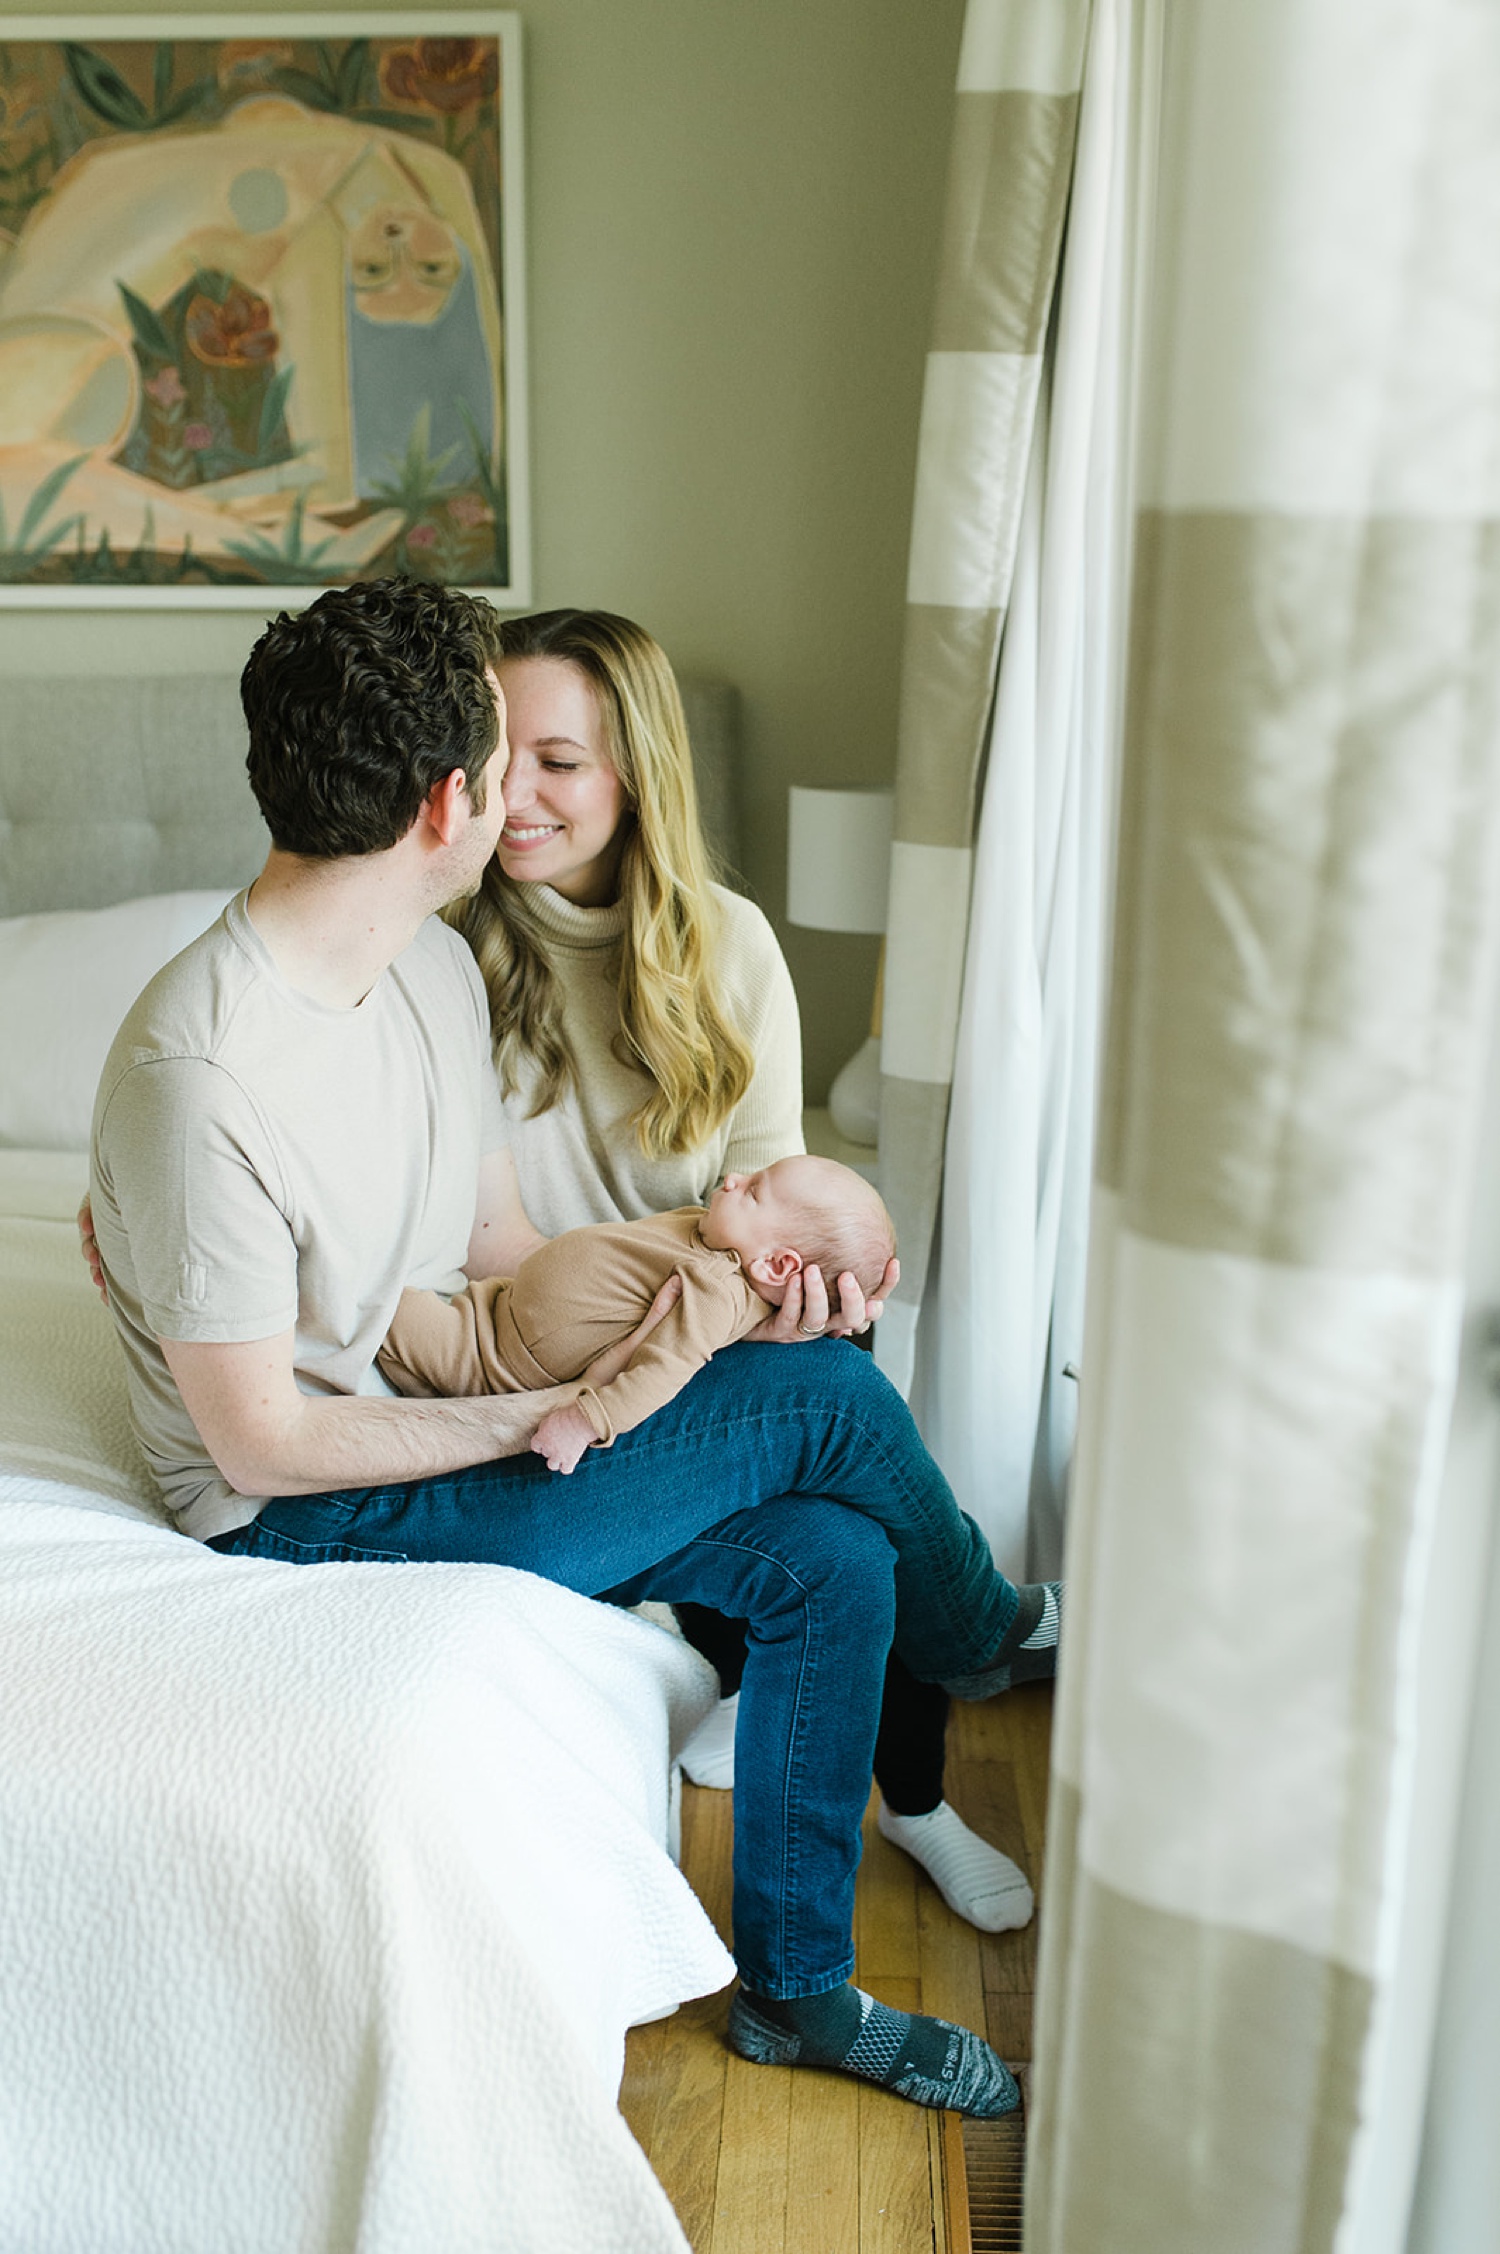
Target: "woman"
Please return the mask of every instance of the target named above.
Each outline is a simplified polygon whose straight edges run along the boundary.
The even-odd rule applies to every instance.
[[[765,917],[749,902],[711,880],[680,697],[666,655],[643,630],[610,613],[558,611],[504,623],[497,672],[505,695],[511,758],[504,785],[507,821],[477,896],[448,912],[470,941],[486,982],[521,1202],[540,1235],[702,1203],[725,1173],[750,1172],[802,1147],[799,1023],[790,975]],[[953,1909],[987,1931],[1021,1926],[1031,1916],[1032,1894],[1017,1867],[967,1828],[942,1797],[945,1696],[891,1661],[874,1770],[882,1791],[881,1830],[926,1868]],[[840,1279],[840,1313],[830,1325],[825,1281],[813,1269],[762,1334],[780,1341],[864,1328],[867,1311],[852,1277]],[[743,1659],[743,1630],[711,1613],[684,1607],[684,1627],[734,1691]],[[731,1783],[733,1698],[727,1698],[686,1761],[700,1782]]]

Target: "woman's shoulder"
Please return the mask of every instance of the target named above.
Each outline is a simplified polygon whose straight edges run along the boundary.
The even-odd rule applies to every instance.
[[[791,978],[781,947],[767,917],[754,902],[717,884],[712,889],[721,918],[713,962],[725,1001],[744,1032],[753,1036],[769,1015],[795,1008]]]
[[[768,918],[752,900],[716,882],[709,888],[719,917],[719,948],[726,974],[739,964],[748,972],[763,974],[784,964],[781,948]]]

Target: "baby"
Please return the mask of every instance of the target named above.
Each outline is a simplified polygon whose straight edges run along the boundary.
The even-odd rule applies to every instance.
[[[681,1297],[614,1380],[546,1416],[531,1443],[554,1471],[571,1472],[589,1444],[606,1445],[672,1398],[712,1354],[752,1331],[783,1298],[792,1276],[815,1264],[829,1280],[851,1271],[867,1297],[876,1293],[894,1249],[894,1231],[878,1194],[859,1174],[831,1160],[797,1155],[748,1175],[728,1175],[708,1203],[633,1222],[605,1223],[566,1232],[525,1259],[514,1278],[473,1282],[449,1302],[431,1291],[405,1290],[378,1360],[386,1377],[403,1393],[451,1397],[546,1388],[578,1378],[599,1354],[638,1326],[661,1285],[675,1272],[683,1279]]]

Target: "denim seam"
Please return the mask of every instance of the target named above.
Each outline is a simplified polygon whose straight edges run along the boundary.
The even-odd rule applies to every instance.
[[[800,1754],[802,1739],[797,1726],[806,1710],[806,1686],[810,1666],[816,1668],[816,1656],[809,1647],[816,1641],[815,1607],[809,1600],[801,1607],[803,1624],[791,1737],[794,1750],[783,1774],[781,1801],[781,1862],[777,1892],[776,1954],[783,1969],[783,1986],[793,1957],[793,1943],[801,1941],[789,1928],[788,1912],[793,1862],[790,1812],[794,1803],[793,1768],[799,1788],[806,1770]],[[710,1533],[697,1538],[703,1546],[751,1557],[776,1568],[808,1600],[815,1595],[809,1583],[786,1561],[764,1546],[743,1540],[728,1540]],[[854,1953],[851,1945],[835,1978],[819,1973],[820,1988],[805,1992],[822,1993],[825,1985],[838,1986],[846,1982],[853,1970]],[[798,1981],[810,1976],[798,1973]]]

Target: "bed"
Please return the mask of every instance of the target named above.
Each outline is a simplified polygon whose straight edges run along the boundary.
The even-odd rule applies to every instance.
[[[257,865],[264,841],[246,787],[231,683],[9,684],[0,708],[0,1993],[0,2246],[45,2254],[681,2254],[687,2242],[616,2106],[626,2028],[726,1983],[732,1963],[669,1854],[673,1757],[716,1696],[712,1673],[668,1628],[500,1568],[297,1566],[217,1557],[178,1535],[163,1514],[131,1438],[113,1333],[79,1259],[74,1228],[92,1083],[114,1024],[137,988]]]

